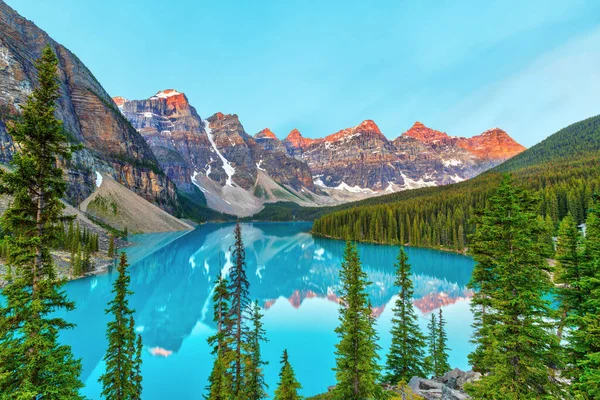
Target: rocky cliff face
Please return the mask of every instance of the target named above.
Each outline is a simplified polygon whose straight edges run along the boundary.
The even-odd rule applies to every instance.
[[[388,140],[373,121],[367,120],[354,127],[345,129],[321,139],[306,139],[295,129],[283,142],[290,156],[306,161],[311,169],[315,184],[322,188],[371,195],[429,186],[443,185],[468,179],[497,164],[523,151],[524,147],[515,142],[503,131],[496,128],[469,139],[452,137],[443,132],[429,128],[417,121],[411,128],[393,141]]]
[[[266,129],[252,137],[244,129],[237,115],[217,113],[205,119],[201,118],[184,94],[172,89],[164,90],[146,100],[128,100],[122,97],[114,97],[114,102],[124,115],[150,145],[161,167],[180,190],[193,193],[196,187],[202,191],[209,205],[220,211],[245,215],[258,211],[264,202],[283,200],[290,201],[298,192],[315,190],[309,167],[303,162],[288,155],[284,146],[270,130]],[[297,201],[308,201],[303,195]]]
[[[60,97],[58,101],[57,116],[62,120],[70,141],[84,143],[85,149],[76,153],[67,166],[68,200],[76,205],[93,191],[96,170],[110,174],[116,180],[145,198],[170,209],[176,201],[175,187],[160,169],[156,159],[147,143],[120,113],[110,97],[82,62],[67,49],[53,40],[33,23],[23,18],[0,0],[0,121],[0,162],[10,162],[14,153],[14,145],[6,129],[7,120],[18,118],[21,106],[38,82],[34,63],[47,43],[53,48],[59,59]]]

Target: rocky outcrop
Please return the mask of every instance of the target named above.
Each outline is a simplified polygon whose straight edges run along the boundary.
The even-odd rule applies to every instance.
[[[457,368],[453,369],[440,378],[425,379],[420,377],[413,377],[408,383],[407,388],[388,388],[398,393],[410,391],[413,394],[420,396],[425,399],[430,400],[436,399],[449,400],[464,400],[472,398],[464,392],[464,385],[468,383],[473,383],[481,378],[481,374],[477,372],[471,371],[464,372]]]
[[[373,195],[423,187],[442,185],[461,181],[470,178],[524,150],[522,146],[515,142],[504,132],[498,129],[487,131],[481,135],[469,139],[452,137],[443,132],[429,128],[418,121],[407,131],[392,141],[388,140],[373,121],[367,120],[354,127],[345,129],[321,139],[306,139],[295,129],[283,142],[289,155],[307,162],[317,185],[324,189],[333,189],[367,195]]]
[[[264,129],[253,137],[246,132],[237,115],[217,113],[205,119],[201,118],[184,94],[173,89],[166,89],[147,99],[141,100],[128,100],[123,97],[114,97],[114,102],[123,114],[144,138],[155,154],[161,167],[180,190],[193,194],[199,188],[210,206],[220,211],[242,215],[248,215],[259,210],[264,202],[281,200],[307,203],[311,192],[315,190],[310,170],[307,164],[288,155],[285,147],[269,129]]]
[[[60,88],[60,97],[57,102],[56,116],[62,120],[70,142],[83,144],[85,149],[77,152],[69,163],[65,164],[68,183],[68,200],[75,205],[91,194],[94,187],[94,171],[102,171],[109,174],[115,179],[148,200],[155,202],[167,209],[171,209],[176,202],[175,187],[162,171],[148,144],[120,113],[109,96],[85,65],[70,51],[53,40],[33,23],[23,18],[0,0],[0,120],[0,161],[5,163],[11,160],[15,149],[6,127],[7,122],[18,117],[21,108],[37,83],[35,63],[45,45],[50,45],[58,56],[59,62],[58,76]]]

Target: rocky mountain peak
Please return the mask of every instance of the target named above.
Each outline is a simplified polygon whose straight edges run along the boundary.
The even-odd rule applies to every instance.
[[[344,129],[324,138],[325,142],[336,142],[342,140],[347,140],[359,136],[363,134],[368,134],[385,138],[374,121],[370,120],[366,120],[353,127]]]
[[[166,89],[158,92],[157,93],[154,97],[159,98],[168,98],[170,97],[183,95],[184,94],[177,91],[174,89]]]
[[[518,143],[503,130],[499,128],[493,128],[487,130],[481,134],[468,139],[460,138],[457,143],[459,147],[465,149],[476,156],[480,158],[491,160],[505,160],[514,156],[527,149]]]
[[[119,109],[122,109],[123,105],[129,100],[121,96],[117,96],[112,98],[115,103]]]
[[[402,134],[402,136],[411,137],[420,141],[428,144],[449,139],[449,136],[444,132],[432,129],[426,126],[422,122],[416,121],[410,129]]]
[[[268,128],[265,128],[253,136],[255,137],[253,138],[260,139],[277,139],[276,135]]]
[[[304,148],[308,146],[316,140],[308,138],[303,137],[298,129],[293,129],[284,140],[284,141],[289,143],[293,147],[300,148]]]

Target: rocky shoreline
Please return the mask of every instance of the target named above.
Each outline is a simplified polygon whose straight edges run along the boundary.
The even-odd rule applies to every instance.
[[[482,376],[479,372],[469,371],[464,371],[456,368],[441,377],[434,377],[430,379],[415,376],[407,383],[401,383],[395,386],[388,384],[383,385],[384,389],[392,395],[391,399],[416,400],[464,400],[472,398],[464,391],[464,385],[479,380]],[[332,392],[336,386],[330,386],[327,393],[307,398],[307,400],[328,400],[332,398]]]

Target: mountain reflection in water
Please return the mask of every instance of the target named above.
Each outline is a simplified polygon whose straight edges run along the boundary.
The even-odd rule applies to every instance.
[[[186,234],[150,234],[132,236],[136,246],[126,250],[134,260],[130,268],[132,295],[129,303],[135,310],[136,330],[142,335],[144,346],[144,399],[174,398],[178,399],[199,398],[204,392],[207,377],[212,367],[212,356],[205,340],[216,330],[212,317],[212,294],[216,276],[226,273],[231,266],[232,224],[205,224]],[[335,382],[333,368],[335,364],[334,346],[337,341],[334,330],[338,323],[339,271],[345,242],[311,237],[309,223],[249,223],[242,226],[251,299],[256,299],[263,308],[265,327],[270,341],[264,345],[263,354],[269,364],[264,370],[271,395],[278,381],[279,357],[284,348],[288,349],[291,361],[304,388],[303,395],[312,395],[324,391]],[[427,249],[406,248],[413,274],[415,304],[421,326],[424,331],[431,312],[442,306],[447,319],[451,365],[466,369],[472,319],[468,303],[471,293],[466,287],[474,265],[471,258]],[[112,283],[116,276],[116,269],[102,275],[69,282],[66,287],[69,297],[77,303],[77,309],[65,316],[78,327],[62,334],[62,341],[72,346],[75,356],[83,358],[85,387],[83,394],[94,399],[99,397],[100,387],[97,381],[104,368],[103,358],[106,347],[105,328],[110,317],[103,312],[112,296]],[[365,272],[371,282],[368,291],[377,320],[383,358],[390,342],[390,322],[396,293],[394,268],[398,247],[358,244],[359,251]]]

